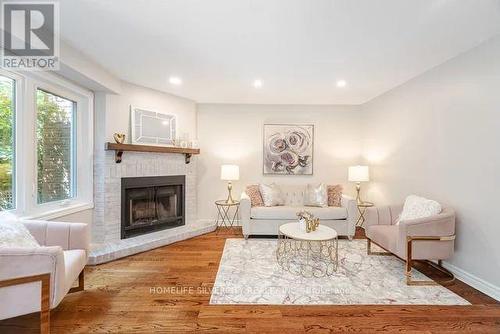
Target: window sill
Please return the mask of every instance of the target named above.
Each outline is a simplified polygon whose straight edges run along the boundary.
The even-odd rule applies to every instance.
[[[74,203],[70,205],[59,208],[52,208],[48,210],[42,212],[38,212],[34,214],[20,217],[22,219],[27,219],[25,220],[34,219],[39,219],[48,220],[61,217],[94,208],[93,202],[88,203]]]

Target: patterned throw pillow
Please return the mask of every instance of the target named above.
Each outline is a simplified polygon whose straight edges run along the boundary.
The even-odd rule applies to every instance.
[[[342,191],[343,189],[341,185],[328,185],[327,189],[328,197],[328,206],[340,207],[341,205]]]
[[[251,206],[254,207],[259,207],[264,206],[264,203],[259,189],[259,185],[251,185],[246,187],[246,193],[249,197],[251,202]]]

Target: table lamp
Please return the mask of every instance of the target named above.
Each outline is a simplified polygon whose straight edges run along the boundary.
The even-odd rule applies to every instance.
[[[361,182],[365,182],[369,181],[369,167],[367,166],[363,166],[357,165],[359,166],[353,166],[349,167],[348,172],[348,180],[352,182],[356,182],[357,197],[356,198],[358,204],[363,203],[363,202],[360,198],[360,194]]]
[[[234,181],[239,180],[239,166],[235,165],[222,165],[221,168],[221,177],[220,175],[221,180],[228,181],[228,196],[226,202],[226,203],[231,204],[235,203],[235,202],[232,197],[231,190],[232,192],[232,185],[231,181]]]

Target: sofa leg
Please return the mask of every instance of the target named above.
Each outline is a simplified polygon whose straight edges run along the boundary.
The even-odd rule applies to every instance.
[[[354,237],[353,235],[348,235],[348,240],[351,241],[355,238]]]
[[[69,291],[69,293],[72,293],[82,291],[84,290],[84,270],[83,268],[78,277],[78,286],[76,287],[71,288]]]
[[[245,236],[244,234],[244,239],[247,240],[248,240],[249,236],[247,233]]]

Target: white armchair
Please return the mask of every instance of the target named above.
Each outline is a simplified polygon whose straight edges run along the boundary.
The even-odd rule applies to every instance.
[[[17,316],[41,311],[41,326],[42,332],[48,332],[49,309],[55,308],[67,293],[83,290],[84,277],[83,270],[87,262],[90,239],[88,224],[39,221],[22,221],[26,227],[42,247],[32,248],[0,248],[0,320]],[[71,288],[77,279],[79,284],[77,288]],[[40,298],[40,282],[42,282],[42,298]],[[49,295],[44,297],[44,290]]]

